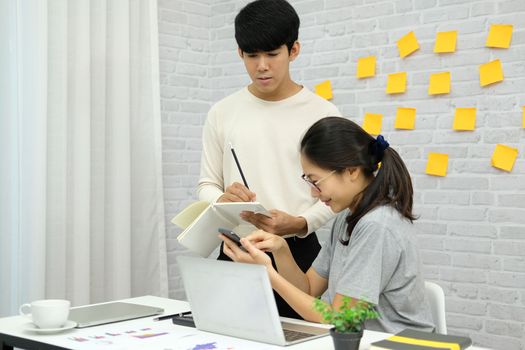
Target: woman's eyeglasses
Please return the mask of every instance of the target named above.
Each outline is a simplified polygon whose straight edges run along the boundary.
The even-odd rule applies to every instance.
[[[335,170],[334,170],[329,173],[329,174],[322,178],[316,181],[312,181],[307,175],[303,174],[302,173],[301,178],[309,185],[314,189],[319,192],[321,192],[321,190],[319,186],[318,187],[319,183],[320,183],[332,175],[337,171]]]

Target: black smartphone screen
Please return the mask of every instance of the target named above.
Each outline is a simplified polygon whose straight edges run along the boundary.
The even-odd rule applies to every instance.
[[[238,246],[242,246],[241,242],[240,241],[240,237],[234,232],[228,229],[222,228],[218,228],[218,231],[222,234],[224,235],[231,240],[235,242]]]

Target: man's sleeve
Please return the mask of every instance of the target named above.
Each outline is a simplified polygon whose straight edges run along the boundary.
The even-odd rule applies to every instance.
[[[315,204],[310,207],[304,212],[299,214],[298,216],[302,217],[306,220],[307,224],[307,234],[299,237],[304,237],[310,233],[314,232],[331,219],[335,215],[331,209],[319,200],[314,203]]]
[[[216,126],[216,119],[212,108],[208,114],[203,130],[202,139],[202,149],[201,162],[200,177],[197,189],[199,200],[204,200],[211,203],[216,202],[219,197],[224,193],[223,168],[223,152],[222,141],[219,137]]]
[[[333,103],[332,105],[333,108],[332,108],[327,115],[328,116],[334,116],[343,117],[343,116],[336,106]]]

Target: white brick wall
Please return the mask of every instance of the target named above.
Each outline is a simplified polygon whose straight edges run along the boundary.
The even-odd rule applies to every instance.
[[[334,102],[345,115],[361,124],[365,112],[383,113],[383,134],[404,158],[413,176],[415,188],[415,211],[421,216],[417,222],[425,277],[439,283],[445,289],[447,300],[447,319],[450,333],[471,335],[475,343],[496,349],[525,349],[525,129],[521,128],[521,106],[525,105],[525,0],[395,0],[291,0],[302,20],[300,36],[302,53],[292,66],[293,77],[310,88],[326,79],[331,79],[334,92]],[[159,0],[160,55],[163,129],[165,195],[168,220],[194,199],[199,170],[201,127],[211,104],[248,83],[242,64],[237,56],[233,32],[233,17],[247,1],[233,0]],[[490,23],[508,23],[514,25],[512,44],[509,50],[487,49],[484,45]],[[519,148],[518,159],[511,174],[490,167],[490,158],[496,142]],[[173,256],[184,250],[176,243],[177,229],[167,221],[170,274],[170,296],[184,297]],[[479,88],[478,65],[497,58],[502,60],[505,81],[486,88]],[[472,132],[453,132],[451,128],[455,107],[477,107],[477,129]],[[428,73],[447,70],[452,74],[452,91],[448,96],[427,96]],[[439,56],[432,53],[436,31],[458,30],[457,53]],[[432,177],[424,174],[428,152],[449,153],[449,170],[446,178]],[[395,130],[393,124],[397,106],[417,108],[416,131]],[[399,59],[395,41],[412,29],[416,33],[421,49],[405,59]],[[401,95],[385,95],[386,74],[406,71],[408,75],[407,93]],[[367,55],[377,55],[377,77],[370,79],[355,79],[356,59]]]

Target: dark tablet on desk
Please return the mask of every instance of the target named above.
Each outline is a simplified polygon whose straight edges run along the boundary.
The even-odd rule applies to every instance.
[[[110,303],[100,304],[74,308],[70,309],[69,319],[77,323],[77,328],[81,328],[116,322],[150,316],[160,314],[164,312],[162,308],[130,303],[120,302],[112,302]]]

